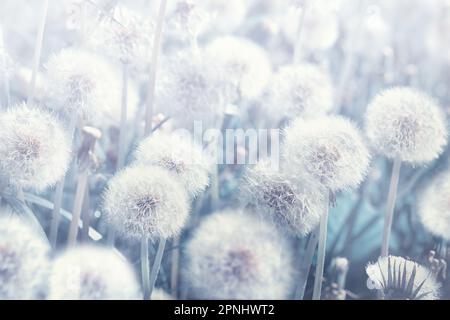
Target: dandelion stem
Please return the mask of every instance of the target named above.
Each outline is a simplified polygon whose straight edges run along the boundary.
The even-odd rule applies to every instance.
[[[39,66],[40,64],[41,54],[44,34],[47,17],[49,2],[49,0],[44,0],[40,19],[40,23],[38,27],[38,31],[36,37],[34,53],[33,60],[33,66],[31,80],[29,85],[28,92],[27,104],[32,104],[34,100],[36,80]]]
[[[89,233],[91,217],[90,200],[90,196],[89,187],[85,188],[85,194],[83,203],[82,216],[82,225],[81,238],[83,242],[88,241],[89,239]]]
[[[180,240],[180,236],[176,236],[178,237],[175,237],[172,244],[174,248],[172,251],[171,268],[171,292],[172,296],[176,299],[178,294],[178,288],[179,270],[180,250],[179,251]]]
[[[148,239],[147,237],[143,237],[141,241],[141,270],[142,284],[144,296],[144,300],[148,300],[150,297],[150,281],[149,276],[150,272],[149,263],[149,254],[148,256],[149,250]]]
[[[299,281],[298,286],[295,293],[294,300],[303,300],[308,277],[310,271],[317,245],[318,241],[318,235],[319,231],[318,228],[311,233],[309,237],[305,254],[303,258],[301,267],[300,272],[300,277]]]
[[[71,223],[70,225],[68,237],[67,242],[68,247],[72,247],[76,242],[78,232],[78,228],[84,199],[86,193],[86,189],[88,178],[88,170],[84,170],[79,176],[75,197]]]
[[[166,239],[161,239],[159,242],[158,249],[156,254],[155,261],[154,261],[150,275],[149,298],[150,297],[149,299],[151,299],[152,293],[155,286],[156,281],[158,274],[160,270],[162,259],[166,243]]]
[[[383,233],[383,237],[381,249],[381,257],[388,256],[389,248],[389,242],[393,219],[396,199],[399,179],[401,166],[401,160],[397,158],[394,160],[391,177],[388,197],[387,204],[387,209],[386,213]]]
[[[120,130],[119,135],[118,152],[118,156],[116,166],[116,171],[117,171],[123,168],[125,163],[126,145],[126,135],[127,113],[128,86],[128,65],[123,63],[122,76],[122,92],[121,111]]]
[[[325,259],[327,231],[328,215],[329,207],[328,209],[328,205],[326,211],[321,217],[319,229],[319,237],[317,258],[317,262],[315,275],[313,295],[312,300],[320,300],[321,294],[323,276]]]
[[[151,56],[149,87],[147,101],[148,102],[146,110],[145,121],[145,130],[144,132],[145,136],[151,134],[152,130],[152,123],[154,104],[155,88],[157,69],[158,58],[164,20],[166,8],[167,0],[161,0],[159,10],[152,51],[152,58]]]
[[[298,24],[297,35],[296,40],[294,44],[294,52],[293,57],[294,63],[298,63],[301,59],[301,54],[300,56],[301,48],[301,37],[303,29],[304,22],[307,9],[308,1],[306,0],[303,3],[303,5],[300,18]]]

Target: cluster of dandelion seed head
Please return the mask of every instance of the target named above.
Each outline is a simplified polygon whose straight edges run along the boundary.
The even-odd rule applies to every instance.
[[[222,116],[225,110],[225,106],[236,97],[235,95],[221,65],[201,51],[183,51],[162,61],[161,69],[156,89],[156,98],[157,108],[162,112],[172,117],[177,126],[186,127],[191,127],[194,121],[202,121],[204,125],[213,125],[217,118]]]
[[[441,173],[437,176],[425,187],[418,200],[418,208],[417,212],[420,220],[425,229],[433,235],[450,241],[450,171],[446,171]]]
[[[175,300],[171,295],[162,289],[160,288],[155,288],[152,293],[151,300]]]
[[[367,284],[370,289],[375,289],[379,290],[383,298],[389,300],[434,300],[439,299],[440,293],[440,286],[435,277],[429,269],[413,261],[397,256],[388,256],[386,257],[380,257],[377,262],[370,264],[366,267],[366,272],[368,276]]]
[[[48,256],[50,249],[49,245],[45,242],[37,235],[36,231],[7,209],[1,209],[0,215],[0,300],[15,299],[38,299],[44,290],[49,263]]]
[[[328,205],[328,198],[324,190],[318,185],[309,183],[306,185],[291,178],[283,172],[273,169],[266,162],[261,162],[251,168],[247,169],[241,189],[240,197],[243,202],[251,205],[256,213],[268,218],[278,226],[282,231],[286,231],[295,236],[304,236],[310,233],[319,223],[321,215],[325,212]]]
[[[116,6],[112,11],[112,15],[104,18],[100,22],[97,28],[92,32],[88,41],[88,45],[101,50],[108,54],[114,58],[118,58],[123,64],[131,64],[135,66],[143,65],[147,65],[150,60],[154,33],[154,26],[149,20],[142,17],[136,12],[124,6]]]
[[[78,49],[65,49],[50,58],[46,65],[47,83],[47,95],[50,101],[50,107],[64,114],[71,115],[76,112],[80,117],[90,119],[95,125],[118,123],[120,119],[121,109],[121,93],[122,84],[120,76],[117,70],[101,56],[90,52]],[[130,83],[128,93],[128,112],[130,116],[134,113],[137,107],[138,95],[134,87]]]
[[[369,166],[370,155],[359,129],[349,120],[340,116],[327,116],[306,120],[299,118],[292,122],[289,127],[285,129],[282,153],[284,161],[283,166],[286,173],[305,180],[318,182],[328,189],[334,192],[357,187],[365,177]]]
[[[408,87],[398,87],[382,91],[369,105],[366,114],[366,133],[374,149],[379,153],[391,159],[397,159],[415,164],[425,163],[436,159],[441,153],[447,142],[447,132],[445,115],[437,104],[427,94]]]
[[[211,19],[211,15],[198,4],[191,0],[181,0],[176,3],[174,9],[168,16],[168,25],[169,31],[175,32],[177,36],[185,40],[196,41],[197,37],[207,28]]]
[[[183,185],[177,179],[175,175],[160,167],[136,165],[125,169],[114,176],[109,182],[104,198],[104,208],[108,219],[119,233],[128,238],[140,239],[146,237],[154,241],[162,238],[166,239],[178,234],[185,224],[189,213],[188,195]]]
[[[270,114],[278,115],[278,117],[284,117],[291,118],[296,117],[309,118],[323,115],[331,111],[333,106],[333,86],[330,78],[328,74],[317,66],[310,64],[299,64],[295,65],[288,65],[281,67],[273,77],[267,88],[267,99],[265,105]]]
[[[55,184],[66,173],[71,157],[71,142],[68,134],[55,117],[48,112],[22,104],[15,106],[0,114],[0,127],[2,131],[0,138],[0,173],[9,180],[10,185],[17,188],[34,189],[39,191]]]
[[[246,38],[234,36],[224,36],[215,39],[206,47],[206,52],[216,59],[219,63],[223,64],[228,80],[232,82],[240,97],[249,98],[254,98],[260,95],[268,83],[271,73],[271,63],[265,50],[258,44]]]
[[[121,300],[140,299],[141,295],[140,288],[133,269],[129,263],[114,250],[107,248],[91,246],[82,246],[77,248],[68,250],[55,259],[51,271],[51,275],[49,281],[49,299],[56,300]]]
[[[187,245],[186,252],[188,258],[186,275],[192,286],[195,297],[213,299],[285,299],[290,292],[292,283],[292,264],[289,244],[273,225],[246,212],[234,211],[222,211],[206,217],[194,233]]]
[[[213,168],[212,161],[203,150],[201,146],[195,143],[190,136],[185,136],[175,133],[157,133],[142,141],[139,145],[135,153],[135,160],[136,164],[157,166],[161,167],[175,174],[177,178],[182,182],[191,197],[195,197],[206,189],[209,182],[209,176]]]

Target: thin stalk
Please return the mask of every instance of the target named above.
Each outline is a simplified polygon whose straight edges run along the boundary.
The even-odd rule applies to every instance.
[[[176,299],[178,295],[178,287],[179,271],[180,251],[179,247],[180,243],[180,236],[176,236],[178,237],[175,237],[172,244],[175,247],[172,249],[171,266],[171,292],[172,296]]]
[[[300,269],[300,277],[297,289],[294,296],[294,300],[303,300],[308,277],[312,264],[314,256],[318,242],[318,235],[319,231],[317,227],[317,229],[313,231],[310,235],[309,240],[308,238],[307,248],[302,261],[302,265]]]
[[[386,213],[383,233],[383,237],[381,249],[381,257],[388,256],[389,250],[389,241],[391,232],[394,213],[396,199],[399,179],[401,166],[401,160],[397,158],[394,160],[390,183],[388,198],[387,203],[387,209]]]
[[[66,175],[57,183],[53,203],[53,207],[51,221],[49,240],[52,247],[55,248],[57,239],[60,219],[60,214],[62,203],[63,194],[66,177]],[[69,126],[69,132],[72,142],[74,142],[74,138],[77,119],[78,121],[78,116],[74,114],[72,117],[71,122]]]
[[[167,0],[161,0],[159,10],[155,33],[152,51],[151,63],[150,65],[151,71],[150,69],[149,87],[147,101],[148,102],[146,110],[144,135],[146,136],[152,133],[152,122],[154,105],[155,89],[157,70],[158,57],[159,53],[162,34],[163,27],[166,8]]]
[[[300,53],[301,51],[301,37],[303,29],[304,22],[307,9],[307,4],[308,6],[307,0],[305,0],[303,4],[303,6],[300,18],[298,25],[297,34],[296,40],[294,44],[294,52],[293,57],[294,63],[298,63],[301,59]]]
[[[81,213],[82,223],[81,239],[84,243],[85,242],[89,240],[89,232],[91,220],[90,198],[90,196],[89,187],[85,188],[85,194],[83,204],[82,215]]]
[[[127,129],[126,131],[127,117],[127,110],[128,88],[128,65],[123,63],[122,76],[122,91],[121,112],[120,129],[118,147],[118,156],[116,166],[116,171],[117,171],[123,168],[125,163],[126,145],[126,137]]]
[[[161,239],[159,242],[158,249],[156,255],[155,260],[152,267],[150,275],[149,297],[151,298],[153,290],[154,289],[157,277],[160,270],[163,255],[166,243],[166,239]]]
[[[322,283],[324,268],[326,248],[327,229],[328,217],[328,213],[329,209],[327,205],[326,211],[321,217],[319,229],[319,236],[318,249],[316,270],[315,275],[313,295],[312,300],[320,300],[321,295]]]
[[[29,85],[28,92],[27,104],[31,104],[34,100],[36,81],[38,71],[40,63],[43,40],[45,28],[47,17],[49,2],[49,0],[44,0],[44,3],[42,9],[40,21],[38,28],[38,31],[36,37],[34,53],[33,60],[33,66],[31,80]]]
[[[148,238],[144,237],[143,237],[141,241],[141,251],[140,255],[141,263],[141,270],[142,284],[144,296],[144,300],[148,300],[150,297],[150,279],[149,277],[150,273],[149,260],[149,251]]]
[[[80,218],[83,205],[83,201],[86,193],[86,188],[88,180],[88,170],[86,170],[80,173],[76,191],[73,209],[72,216],[72,220],[70,224],[69,232],[67,242],[68,247],[71,247],[75,245],[77,237]]]

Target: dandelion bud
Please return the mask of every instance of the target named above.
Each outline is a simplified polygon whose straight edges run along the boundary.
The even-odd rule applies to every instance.
[[[188,263],[187,276],[193,287],[195,297],[211,299],[282,299],[288,297],[293,282],[291,254],[289,245],[273,226],[254,216],[241,212],[225,211],[213,214],[205,219],[195,232],[187,247]]]
[[[88,118],[97,126],[112,123],[116,124],[120,122],[121,108],[121,93],[122,83],[119,73],[106,61],[102,57],[85,51],[74,49],[65,49],[57,54],[52,56],[46,64],[48,87],[47,94],[50,100],[51,107],[56,110],[70,116],[74,113],[83,118]],[[136,109],[138,101],[138,95],[134,87],[130,83],[128,93],[128,102],[130,118]]]
[[[203,151],[202,147],[193,142],[190,137],[174,134],[161,133],[150,136],[141,142],[135,154],[136,163],[144,165],[149,165],[158,166],[170,171],[176,175],[184,185],[190,196],[194,197],[205,190],[209,182],[209,177],[212,167],[212,162]]]
[[[141,298],[140,288],[131,265],[111,249],[96,247],[85,246],[70,250],[57,257],[53,264],[52,271],[50,278],[49,298],[55,300],[107,300],[116,299],[120,300],[139,299]]]
[[[379,290],[383,298],[389,300],[435,300],[439,298],[440,292],[440,286],[431,271],[413,261],[397,256],[389,256],[385,257],[380,257],[377,262],[370,264],[366,268],[366,272],[368,276],[368,285],[369,289],[375,289]]]
[[[438,105],[426,94],[411,88],[403,87],[399,87],[382,91],[369,105],[366,114],[366,129],[367,135],[376,151],[391,159],[397,158],[403,161],[414,163],[426,163],[435,159],[439,156],[447,142],[447,133],[445,116]]]
[[[183,185],[176,180],[176,176],[163,168],[148,166],[136,165],[120,172],[110,180],[105,196],[104,205],[108,219],[114,225],[115,229],[125,237],[139,239],[146,237],[152,240],[163,238],[169,238],[179,233],[185,224],[189,211],[188,195]]]
[[[1,213],[0,222],[0,300],[13,299],[37,299],[42,292],[49,264],[48,255],[50,248],[35,232],[35,230],[26,225],[17,216],[11,216],[11,212],[4,212],[4,208]]]
[[[0,127],[4,131],[0,136],[0,170],[1,174],[9,179],[9,183],[14,187],[19,188],[42,190],[55,184],[67,171],[71,156],[71,143],[67,133],[59,123],[57,119],[50,114],[41,110],[29,108],[24,104],[13,107],[0,114]]]
[[[357,127],[351,121],[339,116],[329,116],[310,120],[296,119],[285,131],[285,138],[283,146],[283,156],[285,160],[285,168],[286,172],[300,178],[321,183],[325,187],[334,192],[344,189],[354,188],[359,185],[367,173],[370,157],[368,150]]]
[[[301,64],[297,65],[290,65],[281,67],[279,71],[274,75],[272,80],[268,87],[266,107],[269,109],[270,113],[282,117],[292,118],[296,117],[309,118],[326,114],[331,111],[333,104],[333,87],[328,74],[323,71],[318,67],[311,64]]]
[[[271,72],[271,65],[269,59],[265,50],[256,43],[245,38],[230,36],[225,36],[216,39],[207,46],[206,51],[220,63],[224,65],[227,76],[236,88],[239,95],[245,98],[255,98],[262,92],[268,82]]]
[[[283,173],[273,169],[264,162],[261,162],[252,168],[247,170],[244,179],[244,184],[241,190],[241,198],[243,202],[251,205],[257,213],[267,217],[277,225],[280,229],[285,230],[295,236],[304,236],[310,233],[319,223],[321,215],[325,213],[328,203],[325,191],[318,186],[311,184],[307,186],[303,184],[293,181],[290,177]]]

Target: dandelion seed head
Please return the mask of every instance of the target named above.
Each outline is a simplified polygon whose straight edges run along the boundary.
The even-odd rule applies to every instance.
[[[172,173],[160,167],[152,166],[135,165],[120,172],[110,180],[104,199],[104,208],[108,219],[119,233],[128,238],[140,239],[144,237],[154,240],[169,238],[179,233],[185,224],[189,213],[188,195],[183,186]]]
[[[132,266],[115,252],[112,249],[92,246],[82,246],[74,249],[70,249],[57,257],[53,264],[50,279],[49,298],[53,300],[107,300],[116,299],[120,300],[137,299],[141,298],[140,288],[133,270]]]
[[[194,142],[190,137],[184,136],[174,133],[157,133],[147,138],[140,143],[135,154],[136,163],[144,165],[151,165],[161,167],[175,174],[181,181],[191,197],[195,197],[206,189],[209,182],[209,175],[213,167],[211,159],[203,151],[202,147]]]
[[[319,223],[321,215],[325,212],[328,205],[328,199],[324,190],[320,186],[313,184],[306,185],[303,183],[298,183],[282,172],[272,169],[266,162],[261,162],[247,170],[244,178],[244,182],[241,188],[241,198],[243,202],[251,205],[257,213],[268,218],[278,226],[282,231],[286,231],[295,236],[305,236],[311,232]]]
[[[46,271],[49,265],[48,256],[50,250],[49,245],[40,238],[33,229],[12,213],[2,209],[0,220],[0,300],[15,299],[37,299],[42,291],[43,286],[46,280]]]
[[[271,65],[266,51],[256,43],[246,38],[233,36],[225,36],[214,39],[207,47],[206,51],[220,63],[224,65],[227,76],[237,90],[240,96],[247,98],[255,98],[261,94],[268,82],[271,74]]]
[[[50,106],[57,111],[70,116],[75,113],[98,126],[102,126],[106,124],[118,124],[120,120],[122,83],[118,71],[113,68],[105,59],[95,54],[85,51],[77,49],[65,49],[50,58],[46,65],[47,73],[47,95],[50,100]],[[138,102],[138,95],[134,86],[131,83],[128,88],[128,113],[130,117],[135,113]]]
[[[300,177],[309,181],[317,181],[333,192],[357,187],[364,178],[368,170],[370,159],[370,155],[359,130],[351,121],[339,116],[328,116],[307,120],[299,118],[293,121],[284,133],[283,154],[285,171],[293,176]]]
[[[0,114],[0,128],[4,131],[0,136],[0,171],[2,175],[8,178],[10,185],[18,188],[33,189],[40,191],[55,184],[66,172],[71,158],[71,143],[68,134],[55,117],[49,113],[35,108],[30,108],[24,104],[14,106]]]
[[[290,292],[292,281],[292,264],[289,244],[272,225],[257,217],[244,212],[236,211],[223,211],[209,216],[202,222],[187,245],[188,266],[186,275],[191,282],[195,297],[213,299],[282,299],[287,297]]]
[[[297,65],[290,65],[281,67],[278,72],[274,75],[267,89],[267,98],[266,107],[271,113],[281,117],[286,117],[291,118],[296,117],[309,118],[324,115],[332,110],[333,102],[333,87],[329,75],[318,67],[311,64],[299,64]]]
[[[403,161],[410,162],[415,164],[426,163],[435,159],[442,153],[443,149],[447,142],[447,132],[445,116],[438,105],[426,94],[411,88],[403,87],[399,87],[382,91],[369,105],[366,114],[366,133],[374,149],[381,154],[391,159],[398,158]]]
[[[435,277],[428,268],[424,267],[413,261],[397,256],[390,256],[386,257],[380,257],[377,262],[368,264],[366,268],[366,272],[368,276],[368,286],[373,289],[379,289],[383,298],[389,300],[435,300],[439,298],[440,292],[440,286]]]

